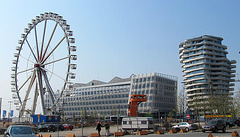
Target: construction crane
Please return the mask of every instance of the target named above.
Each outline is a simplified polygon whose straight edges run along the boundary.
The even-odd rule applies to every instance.
[[[144,95],[141,95],[135,94],[137,95],[131,95],[131,98],[129,102],[128,115],[129,116],[133,117],[137,117],[138,115],[138,106],[141,102],[145,102],[147,101],[146,97],[148,96]]]

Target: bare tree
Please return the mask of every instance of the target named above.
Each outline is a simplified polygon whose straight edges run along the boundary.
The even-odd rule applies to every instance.
[[[187,107],[187,100],[186,102],[187,96],[183,88],[182,91],[181,89],[178,93],[177,103],[178,101],[177,105],[178,103],[178,111],[181,115],[182,113],[183,118],[185,113],[186,113]]]
[[[240,117],[240,91],[236,92],[235,91],[231,105],[231,112],[234,118],[235,117]]]

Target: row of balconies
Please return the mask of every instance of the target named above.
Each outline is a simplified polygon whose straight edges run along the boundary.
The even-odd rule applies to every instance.
[[[198,91],[201,90],[199,91],[203,90],[207,90],[211,91],[207,88],[194,88],[192,89],[188,89],[184,92],[186,92],[188,97],[192,96],[206,94],[204,92],[200,93],[202,92],[194,93],[190,93],[194,91]],[[213,90],[215,89],[216,90],[233,91],[234,88],[224,87],[214,87]]]
[[[229,82],[233,80],[230,78],[230,77],[236,76],[234,75],[236,74],[231,74],[229,77],[229,78],[227,77],[223,77],[227,75],[219,75],[221,74],[218,75],[215,73],[210,74],[215,76],[216,77],[211,76],[210,78],[212,81],[217,80],[221,80]],[[199,76],[204,74],[208,74],[203,72],[201,73],[200,73],[189,75],[185,75],[184,80],[184,81],[188,81],[197,80],[206,79],[206,76],[201,77],[197,78],[193,78],[189,80],[186,80],[189,78],[193,76]]]
[[[215,75],[229,77],[230,78],[231,77],[235,77],[235,74],[229,74],[226,72],[219,71],[215,72],[207,72],[207,70],[205,70],[201,72],[201,70],[199,71],[195,72],[197,71],[191,71],[194,73],[188,72],[184,72],[183,76],[186,78],[193,76],[205,74],[209,75],[212,74],[210,75]]]
[[[184,49],[183,53],[185,53],[193,51],[205,49],[215,51],[221,52],[227,54],[229,53],[225,50],[214,47],[211,46],[211,43],[205,42],[204,42],[200,44],[196,44],[199,45],[206,45],[200,48],[192,49]],[[196,46],[194,44],[191,46]]]
[[[216,70],[221,71],[223,71],[231,73],[236,73],[236,70],[229,69],[225,67],[215,67],[201,66],[201,67],[189,69],[190,70],[186,70],[186,67],[184,67],[182,71],[185,73],[188,73],[193,71],[202,70],[213,70],[218,71]]]
[[[189,41],[185,41],[185,45],[183,45],[185,49],[192,46],[203,45],[212,45],[220,47],[224,49],[227,49],[227,46],[217,43],[210,41],[206,41],[206,39],[202,39],[203,41],[202,42],[191,44],[193,43],[186,43]],[[194,40],[195,42],[195,39]]]
[[[186,64],[184,64],[187,69],[187,67],[196,66],[202,64],[206,64],[218,66],[223,66],[232,68],[236,68],[236,65],[230,65],[226,62],[212,62],[200,61],[202,62],[198,62],[190,64],[191,63],[187,64],[187,62],[184,63]]]

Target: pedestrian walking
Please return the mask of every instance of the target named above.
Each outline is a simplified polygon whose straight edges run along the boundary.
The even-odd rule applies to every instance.
[[[107,122],[105,122],[105,126],[104,124],[106,131],[106,136],[110,136],[110,124]]]
[[[100,122],[98,120],[96,130],[98,130],[98,133],[99,137],[100,137],[101,128],[102,126]]]

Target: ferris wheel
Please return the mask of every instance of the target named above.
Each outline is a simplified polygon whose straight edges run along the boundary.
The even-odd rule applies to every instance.
[[[75,42],[75,38],[72,37],[73,33],[70,29],[70,25],[68,25],[66,20],[63,19],[63,17],[55,13],[50,12],[46,12],[43,14],[41,14],[34,19],[33,18],[31,23],[28,23],[28,27],[24,29],[24,33],[21,34],[21,38],[18,42],[19,45],[16,48],[17,53],[13,53],[15,58],[12,63],[15,65],[12,68],[13,73],[11,75],[12,80],[11,83],[12,87],[11,91],[13,92],[12,97],[17,110],[19,110],[19,117],[21,117],[26,113],[31,114],[40,113],[46,115],[56,111],[57,106],[60,99],[62,95],[70,91],[73,87],[72,79],[75,79],[75,74],[71,71],[76,69],[77,65],[71,62],[77,60],[77,55],[73,54],[76,50]]]

